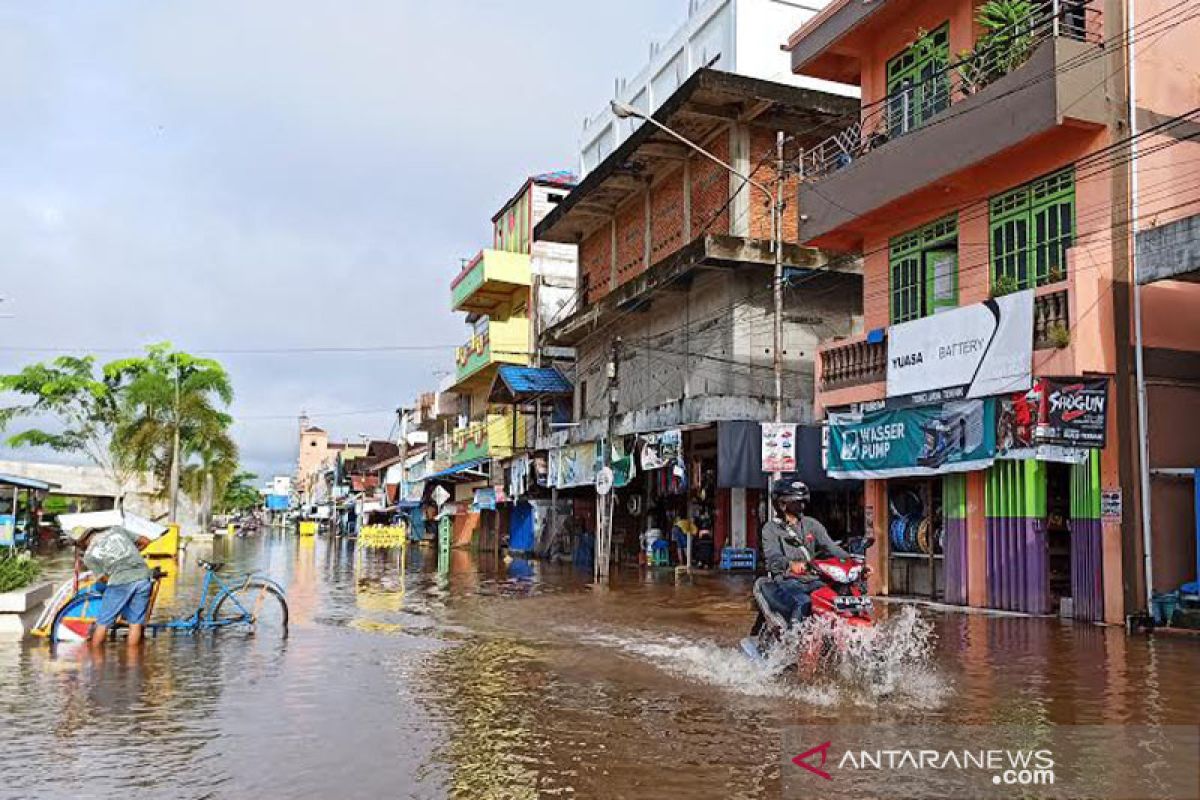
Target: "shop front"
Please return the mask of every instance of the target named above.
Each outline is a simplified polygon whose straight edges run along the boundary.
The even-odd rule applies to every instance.
[[[866,479],[866,514],[878,540],[873,555],[884,593],[1035,614],[1057,614],[1085,620],[1104,619],[1100,465],[1106,421],[1107,378],[1034,380],[1031,390],[1002,396],[910,407],[882,404],[876,409],[830,412],[827,463],[831,477]]]

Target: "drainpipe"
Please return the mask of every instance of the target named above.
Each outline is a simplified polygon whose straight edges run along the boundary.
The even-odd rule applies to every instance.
[[[1129,233],[1131,248],[1135,341],[1135,372],[1139,442],[1140,514],[1141,520],[1146,609],[1148,613],[1152,608],[1153,582],[1151,482],[1148,435],[1148,415],[1144,357],[1142,289],[1136,238],[1138,211],[1137,130],[1136,73],[1135,50],[1136,0],[1128,0],[1126,25],[1128,76],[1128,105],[1130,148],[1130,210]]]

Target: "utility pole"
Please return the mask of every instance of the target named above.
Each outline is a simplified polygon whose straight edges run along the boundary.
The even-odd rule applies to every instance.
[[[771,245],[774,256],[774,294],[773,358],[775,385],[774,422],[783,422],[783,364],[782,359],[783,337],[783,241],[782,222],[785,205],[784,190],[786,166],[784,155],[785,134],[777,130],[776,145],[777,164],[775,189],[771,188],[751,176],[740,172],[728,163],[678,132],[629,104],[614,99],[609,103],[613,113],[619,119],[635,118],[640,119],[710,160],[762,193],[771,207]],[[774,476],[777,480],[782,473],[776,472]]]
[[[774,421],[778,423],[783,422],[783,284],[784,279],[783,260],[783,213],[785,205],[784,190],[785,165],[784,154],[784,134],[779,130],[776,142],[777,168],[775,194],[771,215],[772,225],[772,246],[774,253],[773,299],[773,359],[774,381]],[[782,473],[778,471],[772,474],[773,480],[780,480]]]
[[[1148,404],[1144,358],[1143,313],[1139,258],[1136,238],[1139,207],[1138,157],[1137,83],[1135,42],[1136,8],[1134,0],[1130,0],[1126,7],[1127,82],[1129,141],[1129,225],[1127,231],[1131,264],[1135,346],[1136,407],[1138,427],[1139,504],[1143,562],[1144,598],[1148,615],[1153,613],[1153,593],[1152,486],[1148,431]]]
[[[400,472],[401,478],[399,490],[398,504],[406,500],[407,496],[408,477],[407,472],[408,448],[407,426],[408,420],[408,409],[399,406],[396,410],[398,419],[399,435],[400,439],[399,446],[401,459],[400,464]]]
[[[597,584],[607,585],[611,557],[613,512],[615,500],[615,489],[610,486],[606,494],[597,494],[598,509],[597,520],[598,524],[597,543],[595,558],[595,575]],[[608,407],[604,457],[602,461],[604,467],[611,471],[614,464],[614,453],[616,418],[619,407],[619,372],[621,339],[618,335],[610,343],[610,356],[607,373],[608,383]]]

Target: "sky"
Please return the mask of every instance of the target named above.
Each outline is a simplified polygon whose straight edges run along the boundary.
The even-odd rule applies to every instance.
[[[529,174],[577,166],[576,150],[583,119],[604,106],[617,76],[632,76],[647,60],[650,42],[667,38],[686,16],[687,0],[457,0],[224,0],[28,2],[0,0],[0,298],[0,370],[4,373],[55,355],[40,348],[135,352],[150,342],[169,341],[182,350],[385,346],[437,348],[365,354],[221,354],[237,390],[233,410],[244,465],[264,477],[292,472],[301,410],[336,437],[387,436],[395,407],[432,388],[453,366],[453,346],[468,338],[463,318],[449,311],[449,285],[462,260],[490,242],[490,218]],[[48,454],[0,448],[0,458],[46,460]]]

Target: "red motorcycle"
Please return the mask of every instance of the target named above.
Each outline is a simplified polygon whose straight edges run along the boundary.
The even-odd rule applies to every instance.
[[[844,643],[838,641],[838,632],[850,628],[864,628],[874,625],[871,600],[867,592],[865,552],[874,542],[873,538],[854,537],[844,547],[852,554],[850,558],[822,558],[809,561],[805,575],[816,587],[810,592],[811,606],[810,615],[834,624],[826,624],[820,628],[822,635],[813,639],[799,654],[800,666],[811,668],[832,650],[841,650]],[[742,640],[742,649],[753,658],[763,661],[773,646],[782,639],[789,626],[788,621],[774,602],[774,581],[769,577],[761,577],[755,583],[753,591],[754,602],[758,614],[749,636]]]

